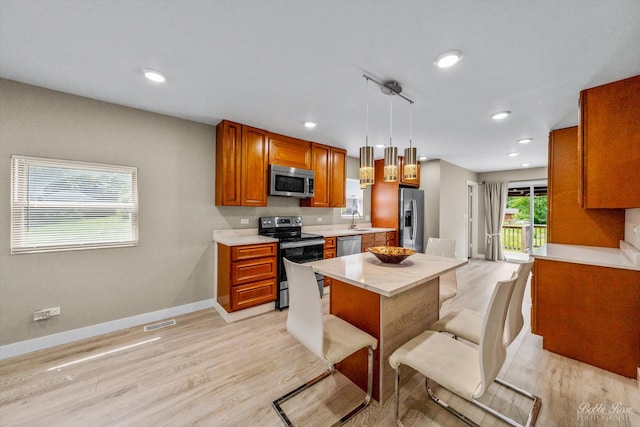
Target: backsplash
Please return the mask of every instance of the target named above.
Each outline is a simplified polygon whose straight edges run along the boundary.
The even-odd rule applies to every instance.
[[[632,245],[637,249],[640,250],[640,209],[625,209],[625,240]]]

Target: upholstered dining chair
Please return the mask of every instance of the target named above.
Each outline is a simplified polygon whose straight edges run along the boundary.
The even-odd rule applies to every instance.
[[[479,346],[483,319],[483,314],[467,309],[463,310],[449,313],[433,324],[430,329],[435,331],[448,333],[457,338],[461,338]],[[509,303],[503,339],[505,347],[509,346],[520,333],[524,325],[524,318],[522,312],[522,307],[526,286],[534,260],[531,260],[520,264],[518,270],[513,273],[512,277],[518,277]],[[530,417],[536,419],[542,403],[539,397],[500,378],[496,377],[494,381],[532,400],[532,411]]]
[[[425,253],[431,255],[453,258],[455,258],[455,240],[451,239],[437,238],[430,237],[427,242]],[[457,294],[457,278],[455,270],[447,273],[439,277],[439,308],[441,308],[444,302],[456,296]]]
[[[467,309],[449,313],[433,324],[429,329],[449,333],[455,337],[462,338],[477,345],[479,343],[483,314]],[[517,271],[513,272],[518,278],[510,301],[505,329],[504,341],[506,346],[510,345],[520,333],[524,325],[524,318],[522,312],[522,305],[526,286],[533,264],[533,260],[520,264]]]
[[[362,348],[368,348],[368,371],[367,393],[362,403],[340,419],[332,426],[340,426],[369,405],[371,399],[373,380],[373,353],[377,346],[377,339],[340,318],[330,314],[322,316],[322,302],[318,295],[318,289],[315,274],[310,266],[294,263],[285,258],[284,262],[289,285],[289,308],[286,325],[287,331],[303,345],[327,364],[328,369],[321,374],[277,399],[271,403],[285,425],[289,426],[293,425],[280,405],[333,373],[335,364],[341,361]]]
[[[430,379],[477,406],[503,420],[510,420],[514,426],[514,421],[477,400],[485,393],[488,387],[494,380],[506,359],[506,348],[503,341],[504,327],[508,306],[517,278],[512,279],[497,282],[492,294],[488,308],[483,320],[479,347],[473,347],[435,331],[428,330],[409,341],[393,352],[389,358],[389,363],[395,371],[395,403],[394,414],[397,426],[402,426],[399,411],[400,365],[407,365],[424,375],[426,388],[430,398],[458,418],[470,425],[479,427],[480,426],[436,396],[428,385]]]

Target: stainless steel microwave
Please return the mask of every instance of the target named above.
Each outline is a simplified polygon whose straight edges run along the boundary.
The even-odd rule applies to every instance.
[[[285,167],[277,165],[270,165],[270,190],[269,194],[272,196],[284,196],[302,198],[314,197],[314,187],[315,175],[314,171],[310,170],[289,167]]]

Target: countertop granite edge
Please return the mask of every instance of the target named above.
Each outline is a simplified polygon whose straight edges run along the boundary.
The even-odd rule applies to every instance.
[[[620,248],[612,248],[563,244],[548,243],[533,251],[532,255],[534,258],[573,263],[605,267],[640,271],[640,252],[626,242],[621,241]]]

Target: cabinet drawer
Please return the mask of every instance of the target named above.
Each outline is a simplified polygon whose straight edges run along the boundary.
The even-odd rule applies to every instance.
[[[325,252],[327,249],[336,248],[336,237],[325,237],[325,241],[324,246]]]
[[[388,231],[390,232],[386,232],[387,247],[388,246],[396,246],[396,232],[394,231]]]
[[[277,293],[276,278],[274,278],[238,286],[232,287],[231,294],[231,310],[235,311],[273,301],[275,301]]]
[[[275,278],[277,270],[277,259],[274,257],[260,259],[235,262],[232,263],[231,272],[231,282],[233,286],[244,284],[254,281]]]
[[[336,249],[325,249],[324,252],[324,259],[333,258],[337,257],[337,253]]]
[[[275,257],[277,254],[277,247],[275,242],[271,244],[262,244],[250,245],[236,246],[232,247],[232,261],[236,261],[264,257]]]
[[[375,246],[385,246],[387,243],[387,237],[386,232],[382,232],[384,233],[375,233],[374,236],[374,242]]]

